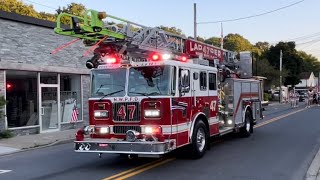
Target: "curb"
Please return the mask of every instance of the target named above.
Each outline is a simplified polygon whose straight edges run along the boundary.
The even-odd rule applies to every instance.
[[[320,149],[319,149],[312,162],[308,169],[307,174],[306,172],[305,180],[316,180],[320,179],[320,176],[317,175],[320,175],[320,170],[319,172],[320,166]]]
[[[1,154],[0,153],[0,157],[10,155],[24,152],[33,150],[45,148],[50,147],[56,145],[70,143],[74,141],[76,139],[72,138],[71,139],[59,140],[56,141],[48,144],[45,144],[34,147],[27,148],[23,148],[19,150],[12,152]]]

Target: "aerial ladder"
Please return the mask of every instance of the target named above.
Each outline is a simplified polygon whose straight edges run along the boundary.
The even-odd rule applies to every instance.
[[[82,17],[66,13],[60,13],[57,18],[57,26],[54,30],[55,33],[62,35],[78,38],[77,40],[82,39],[84,44],[87,46],[93,46],[89,50],[95,51],[93,58],[86,63],[88,68],[95,68],[100,64],[99,60],[103,55],[114,53],[123,54],[130,53],[130,55],[139,54],[149,54],[149,52],[165,52],[177,57],[186,56],[189,58],[199,58],[210,60],[211,66],[220,65],[225,65],[234,69],[236,60],[234,52],[229,51],[207,44],[194,40],[183,35],[179,35],[169,32],[163,30],[158,27],[149,27],[107,14],[104,12],[100,12],[93,10],[87,10]],[[64,18],[69,18],[71,21],[69,28],[60,21]],[[117,24],[113,23],[110,23],[115,21],[121,22]]]

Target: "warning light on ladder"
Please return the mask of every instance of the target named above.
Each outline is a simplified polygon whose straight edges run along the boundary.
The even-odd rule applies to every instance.
[[[110,64],[114,64],[119,63],[120,60],[119,57],[118,57],[115,55],[108,55],[104,57],[103,60],[105,63]]]
[[[157,61],[160,60],[160,55],[158,54],[153,54],[152,53],[151,58],[153,61]]]

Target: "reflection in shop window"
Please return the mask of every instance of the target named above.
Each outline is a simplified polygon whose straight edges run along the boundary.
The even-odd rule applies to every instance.
[[[38,125],[39,121],[38,120],[38,112],[37,89],[37,72],[20,71],[16,71],[6,70],[6,83],[11,86],[7,86],[6,95],[7,104],[6,108],[6,112],[8,123],[9,128],[19,127],[30,126]]]
[[[64,122],[72,122],[76,119],[72,118],[72,114],[74,110],[77,112],[77,120],[82,120],[82,114],[81,93],[81,80],[80,75],[61,74],[60,77],[60,91],[61,111],[61,121]]]

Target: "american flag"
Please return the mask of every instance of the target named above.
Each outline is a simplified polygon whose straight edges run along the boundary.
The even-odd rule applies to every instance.
[[[78,120],[78,114],[79,114],[78,110],[76,106],[76,101],[75,99],[74,106],[72,113],[72,116],[70,122],[71,123],[77,122]]]

